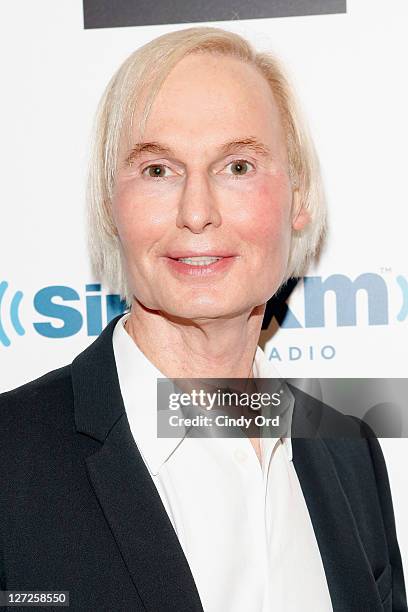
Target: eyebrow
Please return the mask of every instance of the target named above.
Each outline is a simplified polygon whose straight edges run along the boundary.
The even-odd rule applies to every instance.
[[[261,156],[266,157],[271,156],[271,151],[269,147],[254,137],[250,136],[248,137],[242,138],[224,143],[218,147],[218,151],[224,155],[236,152],[244,148],[248,149]],[[140,157],[143,153],[148,152],[163,155],[176,157],[176,155],[172,149],[164,144],[156,141],[151,142],[144,142],[136,143],[132,148],[126,160],[129,163]]]

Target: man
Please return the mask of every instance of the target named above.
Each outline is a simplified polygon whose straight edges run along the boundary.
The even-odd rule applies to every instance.
[[[129,302],[131,312],[110,322],[99,338],[69,365],[0,397],[1,438],[0,459],[1,572],[3,590],[69,590],[71,609],[236,612],[279,610],[325,612],[407,610],[404,586],[386,469],[377,440],[356,436],[360,424],[347,417],[337,417],[343,438],[323,440],[316,427],[317,402],[292,386],[285,400],[304,438],[159,438],[156,431],[156,378],[269,378],[275,374],[257,343],[266,303],[288,277],[300,274],[316,250],[324,230],[325,214],[318,166],[312,143],[299,119],[291,90],[274,58],[254,52],[243,38],[216,28],[191,28],[160,37],[131,54],[110,82],[99,107],[90,177],[89,212],[92,257],[97,270]]]

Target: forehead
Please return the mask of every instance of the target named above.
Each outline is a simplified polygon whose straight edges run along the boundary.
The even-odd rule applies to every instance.
[[[280,112],[275,97],[267,80],[254,66],[235,58],[207,53],[195,53],[184,57],[169,73],[155,98],[146,123],[143,140],[165,140],[176,146],[193,149],[195,147],[215,145],[232,139],[238,135],[249,133],[277,149],[282,146],[284,138]]]

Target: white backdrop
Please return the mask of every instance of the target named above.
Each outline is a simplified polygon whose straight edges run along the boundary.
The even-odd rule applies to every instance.
[[[305,315],[316,312],[320,298],[305,291],[301,282],[288,303],[300,326],[280,329],[271,339],[266,331],[262,335],[266,351],[283,377],[406,377],[408,326],[408,271],[406,255],[407,197],[405,189],[408,92],[406,77],[408,3],[404,0],[348,0],[348,14],[208,23],[242,34],[264,50],[273,50],[286,64],[311,127],[322,164],[330,212],[329,244],[319,263],[307,274],[332,283],[345,298],[342,306],[331,291],[323,296],[324,318],[311,323]],[[192,26],[187,24],[84,30],[81,0],[16,0],[2,4],[1,47],[2,66],[1,129],[2,204],[0,252],[0,391],[5,391],[67,363],[96,337],[89,334],[86,295],[102,295],[102,322],[106,325],[105,292],[86,290],[86,285],[99,281],[90,274],[84,236],[84,188],[91,125],[96,105],[107,81],[122,61],[136,48],[164,32]],[[407,440],[381,440],[389,471],[401,550],[408,578],[408,507]],[[61,321],[51,311],[51,301],[65,307]],[[360,277],[360,289],[355,297],[352,283]],[[56,337],[45,336],[53,327]],[[354,301],[356,305],[355,322],[352,315]]]

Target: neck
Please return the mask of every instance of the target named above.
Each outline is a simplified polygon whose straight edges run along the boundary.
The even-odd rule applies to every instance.
[[[253,377],[252,366],[261,329],[265,305],[256,306],[251,312],[239,313],[228,318],[188,319],[179,318],[160,311],[147,309],[134,298],[132,305],[131,313],[125,324],[126,330],[149,360],[168,378],[246,378]]]

